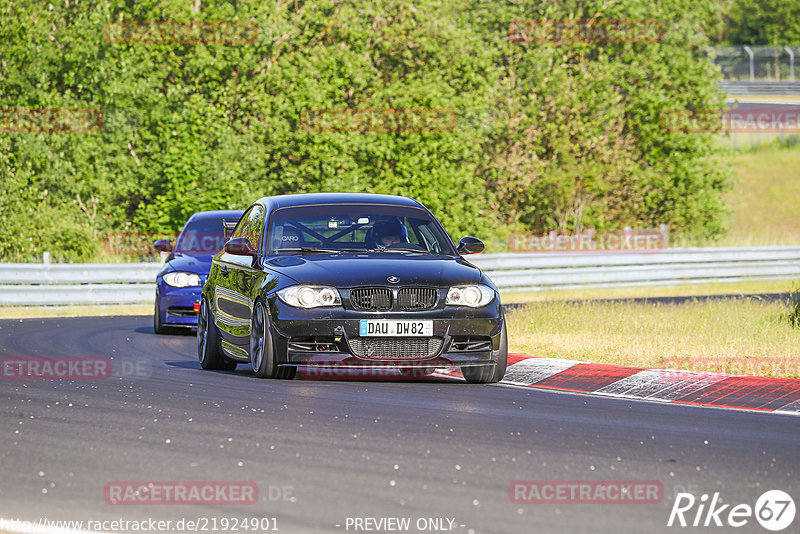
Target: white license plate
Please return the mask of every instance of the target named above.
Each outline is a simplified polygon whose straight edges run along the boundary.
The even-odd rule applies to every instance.
[[[363,337],[377,336],[384,337],[429,337],[433,336],[433,320],[377,320],[361,319],[360,324],[359,335]]]

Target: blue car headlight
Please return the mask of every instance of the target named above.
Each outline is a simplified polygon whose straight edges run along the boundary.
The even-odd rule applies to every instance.
[[[180,288],[185,287],[202,286],[200,276],[195,273],[179,271],[174,271],[166,274],[162,277],[165,283],[170,286]]]
[[[494,290],[487,286],[480,284],[475,285],[455,286],[450,288],[447,295],[446,304],[456,306],[481,307],[487,305],[492,302],[495,296]]]

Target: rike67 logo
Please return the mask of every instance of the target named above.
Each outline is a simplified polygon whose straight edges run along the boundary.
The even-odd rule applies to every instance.
[[[779,490],[768,490],[757,499],[754,507],[744,503],[734,505],[730,504],[721,504],[720,494],[716,491],[710,499],[708,494],[702,494],[698,500],[692,493],[677,493],[668,521],[666,526],[695,527],[707,527],[714,526],[741,527],[748,524],[753,518],[764,528],[772,532],[782,531],[792,524],[795,518],[796,508],[793,499],[786,492]]]

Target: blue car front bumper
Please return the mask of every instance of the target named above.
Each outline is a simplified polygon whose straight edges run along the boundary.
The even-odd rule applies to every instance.
[[[166,326],[173,326],[196,327],[198,314],[195,310],[195,304],[200,302],[202,286],[198,286],[178,288],[170,286],[159,278],[157,282],[156,300],[161,322]]]

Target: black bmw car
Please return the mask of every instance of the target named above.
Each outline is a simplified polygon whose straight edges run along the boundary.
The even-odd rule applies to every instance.
[[[429,371],[442,367],[459,366],[466,380],[473,383],[499,382],[505,374],[507,362],[507,334],[498,292],[487,276],[461,256],[483,251],[482,241],[465,236],[456,247],[434,215],[418,201],[404,197],[368,194],[325,193],[263,197],[247,209],[222,250],[214,256],[210,273],[202,291],[198,321],[198,355],[203,369],[234,369],[238,363],[249,363],[258,377],[293,378],[299,367],[386,368]]]

